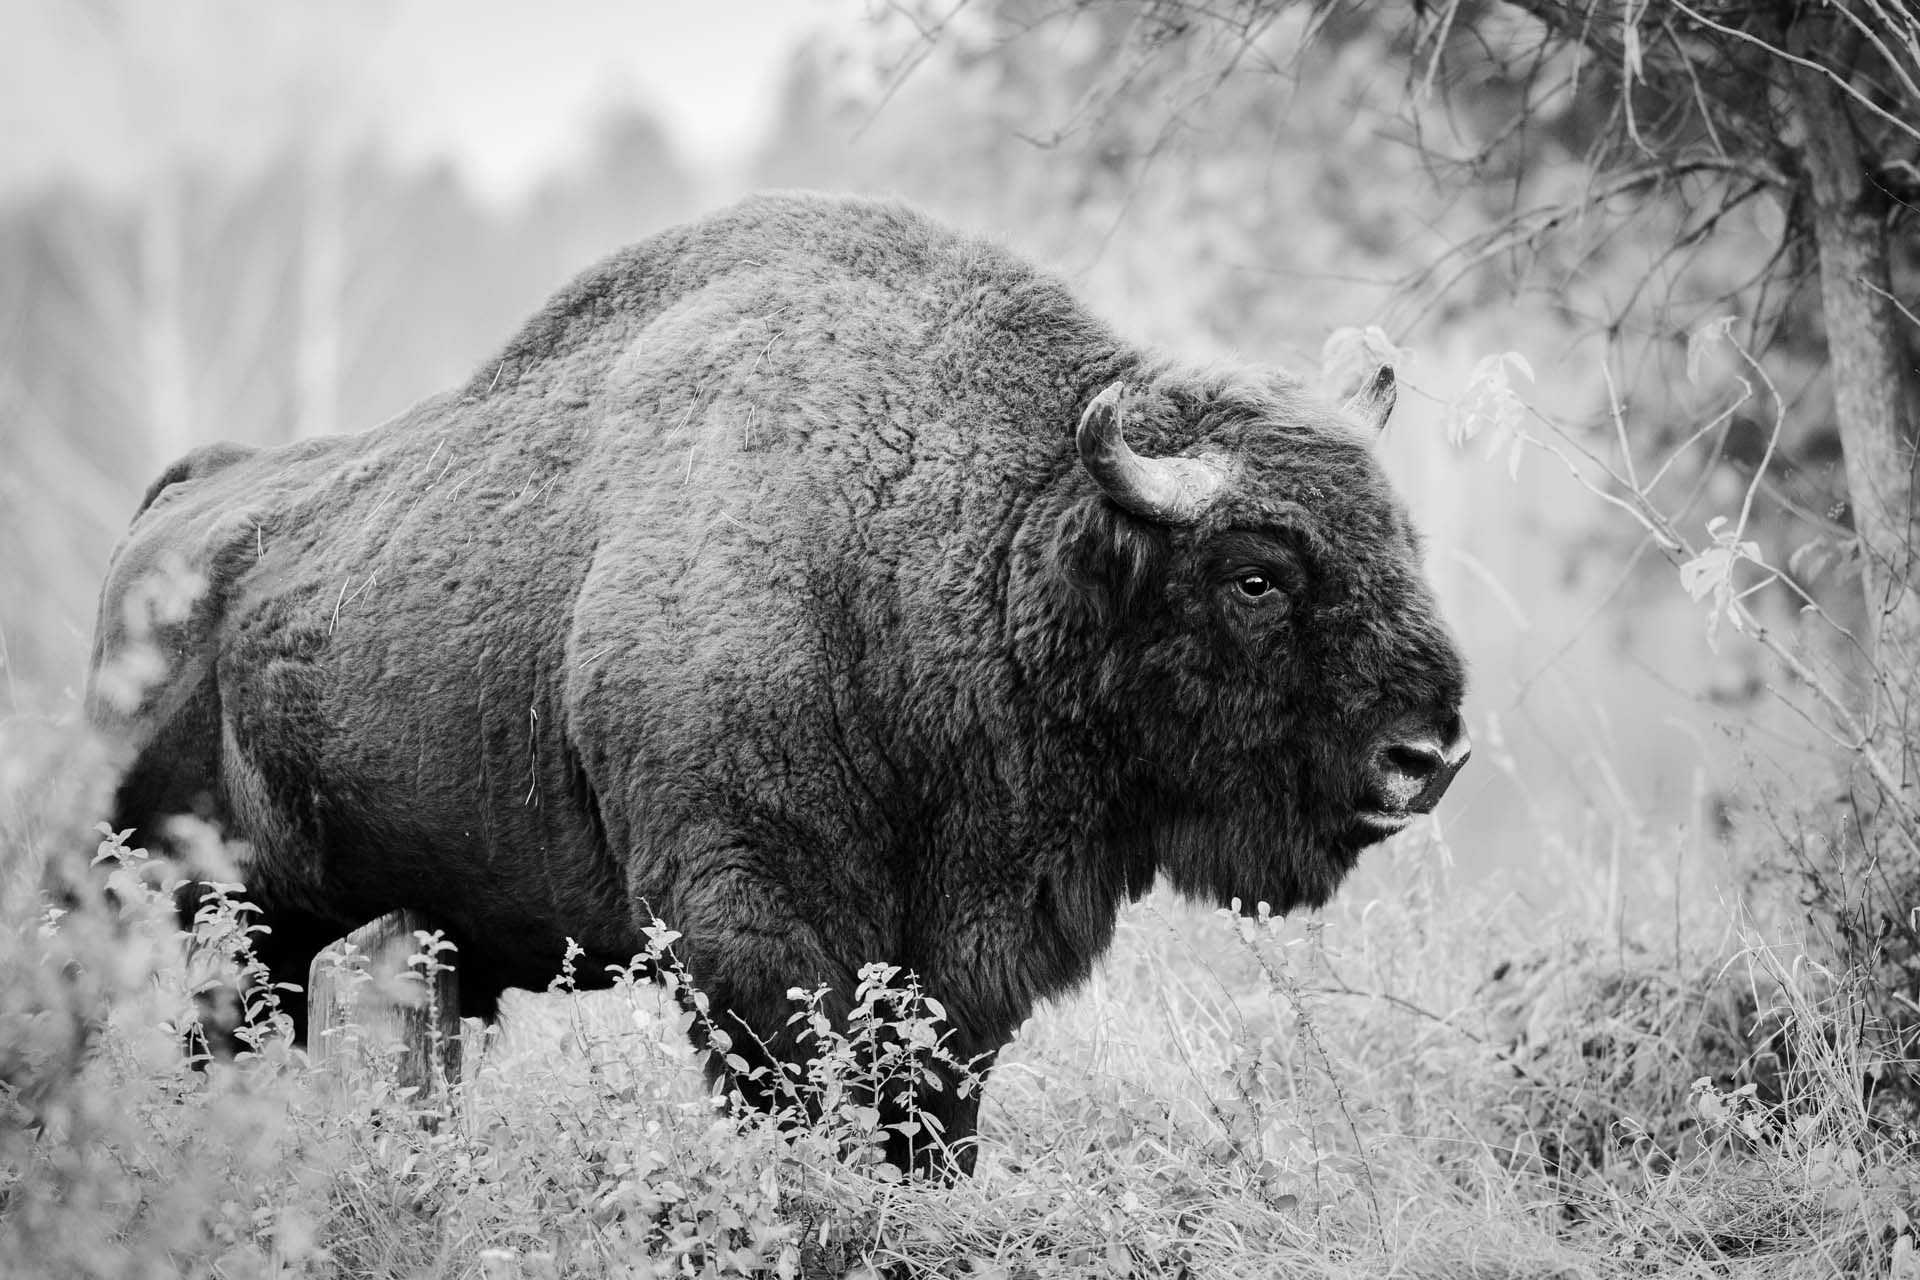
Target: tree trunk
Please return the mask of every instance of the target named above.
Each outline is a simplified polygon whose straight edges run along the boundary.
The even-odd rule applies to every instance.
[[[1793,84],[1800,130],[1799,150],[1806,173],[1819,255],[1820,279],[1837,425],[1842,445],[1853,524],[1863,550],[1863,581],[1869,618],[1868,649],[1881,677],[1870,713],[1880,740],[1894,744],[1911,743],[1915,724],[1916,661],[1920,661],[1920,587],[1915,574],[1917,545],[1915,453],[1906,416],[1906,377],[1892,292],[1885,194],[1871,181],[1842,87],[1820,68],[1796,65]],[[1796,46],[1811,45],[1815,31],[1796,30]],[[1901,779],[1910,792],[1914,778]]]
[[[444,1113],[450,1109],[463,1068],[457,979],[452,952],[440,956],[441,967],[425,976],[407,960],[421,949],[415,933],[433,929],[418,911],[393,912],[351,933],[344,941],[352,946],[351,960],[344,960],[339,942],[323,950],[313,962],[309,976],[308,1050],[315,1065],[345,1077],[367,1069],[387,1076],[399,1090],[410,1090],[409,1105],[426,1112]]]

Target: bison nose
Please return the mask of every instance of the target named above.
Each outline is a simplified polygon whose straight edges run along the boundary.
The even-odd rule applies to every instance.
[[[1439,730],[1398,734],[1378,751],[1374,761],[1377,783],[1386,796],[1409,812],[1429,813],[1447,790],[1454,777],[1470,755],[1471,743],[1458,713],[1450,715]]]

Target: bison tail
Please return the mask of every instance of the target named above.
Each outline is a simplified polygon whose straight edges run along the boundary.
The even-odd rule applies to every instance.
[[[176,484],[198,479],[218,472],[257,453],[258,447],[230,442],[218,442],[194,449],[168,466],[148,487],[135,514],[135,521],[150,508],[165,490]]]

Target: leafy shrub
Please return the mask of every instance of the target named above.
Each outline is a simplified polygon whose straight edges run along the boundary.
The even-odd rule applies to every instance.
[[[8,817],[6,924],[0,945],[0,1274],[50,1277],[323,1275],[480,1277],[962,1275],[1454,1276],[1772,1274],[1911,1276],[1919,1194],[1912,1134],[1874,1115],[1858,1083],[1875,1065],[1859,974],[1825,968],[1746,929],[1724,953],[1580,931],[1542,949],[1536,919],[1513,920],[1435,873],[1445,848],[1406,836],[1324,920],[1304,924],[1148,902],[1122,919],[1119,946],[1086,995],[1038,1015],[1002,1060],[983,1112],[979,1173],[956,1184],[899,1179],[872,1155],[886,1137],[874,1100],[900,1090],[974,1085],[944,1052],[939,1008],[896,969],[869,967],[847,1017],[828,1018],[822,991],[796,990],[793,1018],[818,1053],[810,1067],[780,1070],[781,1115],[767,1118],[705,1088],[686,1034],[707,1014],[662,922],[610,992],[514,997],[500,1029],[470,1027],[465,1075],[418,1110],[374,1058],[317,1072],[281,1035],[254,1036],[232,1060],[191,1060],[180,1048],[223,951],[245,965],[248,921],[235,894],[215,897],[190,948],[170,917],[175,870],[106,838],[51,914],[42,885],[61,822]],[[430,937],[417,972],[447,961]]]

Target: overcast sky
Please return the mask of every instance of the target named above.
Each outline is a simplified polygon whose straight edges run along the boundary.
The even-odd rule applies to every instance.
[[[787,54],[804,32],[826,21],[851,22],[863,9],[858,0],[335,0],[323,4],[238,0],[0,0],[0,191],[17,191],[60,175],[126,185],[157,157],[185,150],[225,161],[267,150],[295,119],[322,117],[346,133],[372,134],[402,155],[449,155],[489,195],[511,195],[573,154],[594,109],[623,98],[651,105],[689,160],[718,167],[741,154],[767,124]]]

